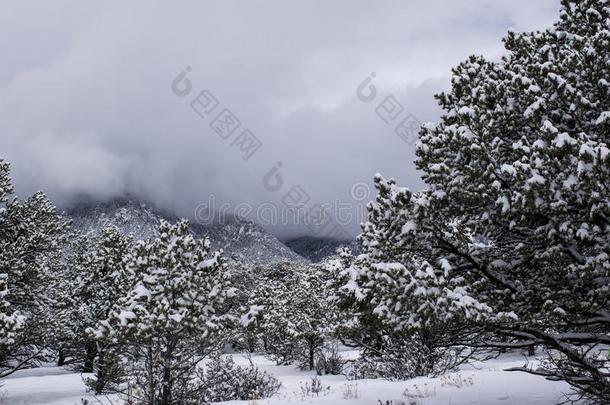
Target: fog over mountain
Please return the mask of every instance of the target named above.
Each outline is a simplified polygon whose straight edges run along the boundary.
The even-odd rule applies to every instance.
[[[237,218],[226,218],[222,223],[201,225],[196,223],[191,224],[191,229],[195,236],[209,238],[211,248],[215,250],[222,249],[226,258],[245,264],[266,264],[275,262],[290,261],[304,262],[314,255],[318,259],[333,255],[335,243],[326,243],[327,247],[322,254],[312,249],[302,249],[296,252],[284,244],[257,224]],[[87,203],[81,202],[72,206],[66,214],[76,229],[84,232],[98,234],[105,226],[115,226],[125,233],[131,235],[136,239],[143,239],[156,236],[160,221],[165,220],[175,224],[178,220],[176,216],[135,200],[121,198],[105,203]]]
[[[526,31],[550,25],[560,5],[558,0],[473,0],[457,2],[435,0],[400,2],[341,1],[325,2],[244,1],[163,3],[107,1],[93,4],[75,1],[38,2],[33,8],[15,0],[0,5],[0,48],[4,59],[0,67],[0,156],[11,162],[15,184],[21,196],[42,188],[64,209],[85,198],[101,202],[129,195],[195,221],[209,211],[236,214],[258,222],[283,240],[306,235],[336,239],[357,234],[366,202],[374,196],[371,179],[376,172],[397,178],[400,184],[416,189],[423,186],[413,164],[416,125],[441,116],[432,94],[448,88],[450,69],[474,51],[498,59],[503,51],[500,40],[509,27]],[[279,211],[290,202],[306,207],[305,218],[319,205],[327,208],[332,221],[323,229],[299,219],[282,220]],[[213,124],[226,110],[239,126],[229,130]],[[378,106],[393,95],[393,109]],[[394,129],[406,119],[400,136]]]

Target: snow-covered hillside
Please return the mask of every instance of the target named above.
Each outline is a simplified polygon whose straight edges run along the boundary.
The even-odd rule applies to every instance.
[[[223,249],[227,257],[245,263],[265,264],[280,261],[306,261],[303,257],[296,253],[260,226],[249,221],[231,218],[220,224],[204,225],[196,223],[191,223],[191,228],[198,237],[208,236],[213,249]],[[67,214],[73,221],[75,227],[84,231],[96,231],[106,224],[115,225],[124,232],[131,234],[137,239],[148,238],[154,234],[160,220],[164,219],[174,223],[178,218],[171,214],[163,212],[139,201],[128,199],[118,199],[112,202],[91,204],[90,203],[78,205],[68,210]]]

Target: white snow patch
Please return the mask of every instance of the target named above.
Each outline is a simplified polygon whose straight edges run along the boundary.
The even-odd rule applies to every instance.
[[[423,405],[505,405],[509,404],[532,405],[546,405],[560,402],[569,388],[566,383],[548,381],[541,377],[518,372],[502,371],[507,368],[524,366],[524,354],[516,353],[501,356],[497,359],[464,366],[459,371],[440,378],[420,377],[405,381],[390,382],[382,379],[349,381],[343,376],[320,376],[322,385],[329,388],[322,395],[303,398],[300,387],[311,381],[315,373],[299,371],[295,366],[279,366],[261,356],[253,356],[252,360],[259,368],[276,376],[282,382],[282,389],[272,398],[255,401],[259,405],[311,404],[318,405],[371,405],[392,400],[394,404],[411,401]],[[54,367],[42,367],[18,372],[4,380],[3,388],[5,403],[13,405],[73,405],[81,403],[81,397],[95,404],[114,405],[124,404],[115,395],[96,397],[86,391],[83,379],[90,376]],[[235,353],[233,357],[237,364],[247,365],[249,360]],[[357,394],[355,398],[345,399],[348,384]],[[343,356],[352,360],[359,354],[353,351],[343,351]],[[246,401],[232,401],[217,404],[247,405],[253,403]],[[404,393],[416,395],[418,390],[426,395],[422,398],[408,398]],[[459,388],[446,382],[469,381]]]

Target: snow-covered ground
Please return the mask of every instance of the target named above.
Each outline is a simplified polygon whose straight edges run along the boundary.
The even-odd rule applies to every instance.
[[[340,404],[353,405],[378,405],[380,401],[384,404],[391,400],[393,405],[475,405],[507,404],[524,405],[550,405],[561,401],[569,388],[564,383],[547,381],[543,378],[522,373],[501,371],[505,368],[524,365],[524,358],[516,355],[506,355],[499,359],[487,361],[476,366],[466,366],[459,372],[440,378],[420,378],[399,382],[392,382],[381,380],[367,380],[349,381],[343,376],[326,376],[320,377],[325,389],[319,396],[304,396],[301,387],[310,381],[314,374],[299,371],[293,367],[279,366],[259,355],[252,359],[261,368],[275,375],[283,384],[279,393],[273,398],[255,401],[231,401],[223,404],[261,405],[266,404],[305,404],[328,405]],[[81,375],[55,367],[44,367],[19,372],[4,381],[1,391],[1,404],[20,405],[81,405],[81,398],[89,398],[91,404],[119,404],[115,397],[95,398],[87,394]],[[238,355],[234,355],[235,363],[246,364],[248,360]]]

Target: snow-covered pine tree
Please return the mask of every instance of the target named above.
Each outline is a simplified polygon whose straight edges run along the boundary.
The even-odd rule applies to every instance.
[[[2,272],[0,275],[0,355],[3,359],[14,344],[18,333],[21,328],[24,321],[24,317],[12,307],[8,297],[8,273]],[[7,204],[10,195],[14,192],[9,175],[9,166],[7,162],[0,160],[0,204]]]
[[[230,308],[236,308],[242,315],[247,312],[248,304],[255,288],[262,284],[262,265],[248,264],[229,259],[226,266],[231,269],[230,274],[231,279],[230,282],[235,289],[236,294],[225,301],[224,305]],[[233,348],[237,351],[251,353],[262,352],[262,343],[254,326],[246,327],[239,327],[231,328],[232,337],[228,337]],[[245,320],[246,325],[249,322]]]
[[[261,277],[256,285],[249,293],[248,301],[242,309],[241,324],[245,335],[257,337],[262,343],[263,351],[269,355],[279,365],[289,365],[298,358],[298,333],[291,317],[292,308],[289,302],[294,297],[286,282],[274,277]],[[284,266],[287,264],[274,264],[273,266]]]
[[[420,375],[437,374],[454,368],[474,353],[466,344],[479,330],[468,325],[469,321],[482,319],[491,309],[471,296],[471,291],[463,278],[453,276],[447,263],[427,255],[431,241],[410,236],[415,227],[411,214],[421,197],[397,185],[393,180],[387,181],[376,175],[375,183],[378,193],[376,200],[368,205],[369,216],[358,239],[360,254],[354,257],[348,249],[340,249],[338,258],[327,261],[324,266],[334,276],[335,296],[331,298],[342,312],[342,322],[336,330],[345,344],[362,348],[362,361],[367,370],[363,376],[403,379]],[[447,236],[456,230],[450,227],[443,230]]]
[[[75,363],[83,366],[82,371],[87,372],[92,372],[95,353],[94,347],[90,347],[87,356],[85,347],[88,340],[86,336],[86,326],[82,311],[83,303],[80,299],[79,292],[82,284],[81,277],[89,270],[83,265],[90,250],[94,249],[96,240],[92,234],[86,234],[79,231],[73,231],[68,240],[61,262],[60,270],[51,274],[50,290],[52,291],[50,321],[54,323],[56,341],[52,348],[58,352],[58,366],[62,366]]]
[[[290,262],[272,263],[267,267],[255,288],[250,292],[241,323],[247,331],[256,335],[262,340],[264,350],[280,364],[288,364],[298,361],[302,369],[314,369],[316,356],[325,342],[332,334],[336,315],[335,306],[327,300],[330,293],[325,274],[316,267]]]
[[[549,30],[530,33],[509,33],[504,42],[509,54],[496,63],[474,55],[454,69],[451,92],[437,96],[446,113],[439,124],[423,126],[417,150],[417,166],[422,172],[429,190],[414,194],[378,177],[376,181],[380,196],[373,206],[361,240],[365,256],[357,258],[345,285],[356,297],[377,298],[375,312],[399,325],[424,325],[432,319],[453,319],[457,313],[474,326],[481,325],[501,338],[494,342],[474,342],[496,347],[527,347],[535,344],[544,347],[547,359],[539,367],[519,369],[570,383],[581,395],[599,403],[610,401],[610,361],[605,350],[610,342],[610,149],[610,3],[606,0],[563,0],[559,21]],[[413,305],[410,300],[437,296],[443,300],[433,305]]]
[[[133,287],[134,275],[126,269],[125,260],[130,252],[132,238],[124,234],[116,227],[109,226],[103,228],[99,234],[75,235],[70,246],[71,252],[56,284],[59,297],[58,302],[59,309],[58,314],[64,325],[58,325],[59,329],[64,331],[65,339],[63,343],[64,356],[69,355],[75,357],[71,360],[82,364],[84,372],[95,372],[95,379],[90,383],[97,394],[102,393],[108,383],[118,379],[117,359],[119,347],[112,342],[97,338],[95,333],[99,322],[107,319],[118,299],[126,295]]]
[[[494,326],[495,331],[511,338],[514,345],[539,344],[552,351],[543,367],[524,370],[567,381],[587,397],[610,399],[609,359],[598,350],[610,341],[610,149],[610,2],[597,0],[577,1],[564,0],[559,20],[552,29],[541,32],[519,34],[510,32],[505,40],[508,55],[498,64],[473,56],[454,70],[451,93],[439,95],[440,104],[447,113],[440,124],[422,129],[417,164],[431,190],[427,204],[429,228],[437,240],[437,255],[468,280],[478,298],[487,302],[495,314],[512,312],[514,320],[499,319]],[[463,242],[438,237],[440,223],[429,219],[439,213],[441,217],[456,218],[462,228]]]
[[[57,354],[57,366],[62,367],[73,363],[80,354],[80,347],[82,340],[75,332],[73,313],[79,304],[73,299],[74,293],[73,277],[68,272],[67,262],[70,256],[74,256],[73,252],[76,246],[75,240],[79,240],[80,233],[72,231],[69,235],[62,250],[63,254],[56,255],[55,271],[51,272],[47,280],[47,292],[46,297],[48,305],[47,311],[47,329],[54,335],[47,352]],[[87,246],[83,242],[83,249]]]
[[[316,358],[325,344],[333,334],[336,323],[336,307],[328,299],[330,292],[330,287],[327,282],[326,273],[315,266],[311,266],[303,272],[299,272],[298,282],[295,289],[291,290],[292,298],[289,303],[292,310],[290,314],[298,337],[301,343],[300,360],[302,369],[314,370]]]
[[[133,376],[139,402],[151,405],[190,403],[189,390],[193,388],[192,384],[197,363],[208,354],[228,318],[228,314],[219,312],[225,299],[235,293],[228,283],[229,278],[221,252],[210,253],[209,241],[195,239],[191,233],[187,221],[182,221],[174,225],[161,221],[157,238],[138,242],[127,260],[127,268],[136,278],[135,285],[127,295],[119,299],[108,320],[99,323],[97,338],[110,338],[129,341],[133,354],[129,363],[133,365]]]
[[[2,297],[0,327],[2,338],[0,350],[0,377],[3,377],[39,359],[54,337],[53,331],[48,329],[49,299],[48,282],[50,273],[56,270],[57,258],[62,244],[67,234],[68,224],[59,217],[53,204],[40,191],[24,201],[12,197],[13,190],[9,175],[9,165],[0,159],[0,288]]]

